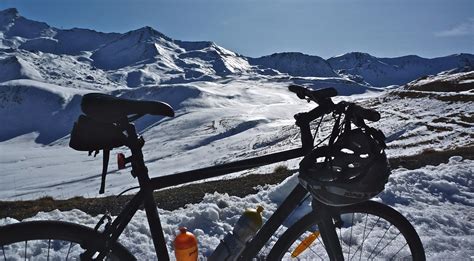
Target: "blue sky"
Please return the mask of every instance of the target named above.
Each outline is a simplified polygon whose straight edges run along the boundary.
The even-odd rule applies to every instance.
[[[174,39],[187,40],[210,40],[226,48],[248,56],[256,57],[277,52],[294,51],[321,56],[326,58],[352,51],[367,52],[378,57],[391,57],[411,54],[415,54],[425,57],[434,57],[463,52],[474,53],[474,0],[468,0],[238,0],[132,0],[128,1],[120,0],[0,0],[0,9],[16,7],[23,16],[34,20],[43,21],[53,26],[66,29],[74,27],[88,28],[106,32],[124,32],[146,26],[150,26]]]

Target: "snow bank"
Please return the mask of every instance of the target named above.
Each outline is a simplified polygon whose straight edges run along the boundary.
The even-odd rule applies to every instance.
[[[427,259],[444,259],[461,260],[474,256],[474,227],[472,214],[474,205],[474,160],[463,160],[460,156],[450,157],[449,163],[426,167],[415,170],[397,169],[391,176],[386,190],[379,195],[381,200],[401,211],[414,225],[421,238],[427,253]]]
[[[472,217],[472,211],[474,192],[472,181],[474,172],[474,161],[464,160],[460,157],[452,157],[449,163],[436,166],[429,166],[413,171],[402,169],[395,170],[390,179],[386,189],[378,199],[394,207],[405,215],[415,227],[423,242],[428,259],[467,259],[474,254],[472,247],[474,243]],[[288,194],[297,182],[296,174],[277,185],[261,187],[259,193],[242,198],[216,193],[206,195],[201,203],[188,205],[183,208],[172,211],[159,210],[169,250],[172,251],[171,243],[179,226],[185,226],[198,237],[200,256],[208,256],[227,232],[230,231],[244,209],[260,205],[264,207],[265,221]],[[143,211],[138,211],[119,240],[126,246],[141,260],[150,260],[155,258],[153,246],[147,224],[146,215]],[[51,219],[82,223],[93,227],[100,217],[93,217],[77,210],[62,212],[56,210],[48,213],[40,212],[34,217],[27,220]],[[283,226],[288,226],[310,210],[309,200],[291,215]],[[0,225],[18,222],[10,218],[0,219]],[[272,238],[270,244],[274,243],[277,238]],[[277,234],[283,232],[282,227]]]

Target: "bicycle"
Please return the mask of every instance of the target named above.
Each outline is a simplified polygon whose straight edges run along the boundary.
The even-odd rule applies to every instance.
[[[71,136],[70,146],[78,150],[93,152],[104,151],[104,161],[100,193],[104,192],[104,187],[110,149],[125,145],[131,150],[131,156],[122,160],[121,165],[131,163],[132,169],[131,174],[138,179],[140,190],[127,204],[114,220],[107,212],[94,228],[72,223],[57,221],[35,221],[12,224],[0,227],[0,244],[4,259],[7,260],[7,253],[14,252],[27,257],[42,253],[47,259],[62,254],[67,259],[73,254],[83,260],[101,260],[105,258],[115,260],[135,260],[132,254],[122,245],[117,240],[140,206],[144,205],[156,254],[159,260],[169,260],[169,255],[155,202],[152,194],[155,190],[224,175],[257,167],[306,156],[312,153],[315,146],[310,123],[321,117],[316,133],[324,115],[332,114],[339,115],[328,143],[334,143],[333,134],[341,131],[339,121],[342,114],[346,128],[352,124],[359,126],[365,125],[364,120],[376,121],[381,117],[378,112],[347,102],[332,103],[331,97],[338,95],[334,88],[311,90],[301,86],[292,85],[288,88],[300,98],[315,102],[319,105],[311,111],[295,114],[296,124],[300,128],[302,147],[257,157],[165,176],[150,178],[143,159],[142,148],[145,143],[144,138],[138,135],[132,121],[148,114],[166,116],[174,116],[174,111],[169,105],[156,101],[138,101],[115,97],[103,94],[89,94],[84,96],[81,106],[84,113],[75,124]],[[359,202],[334,206],[323,204],[324,200],[318,199],[304,182],[299,182],[293,190],[245,247],[238,260],[263,259],[274,260],[290,258],[295,256],[299,258],[340,260],[356,258],[363,259],[401,259],[424,260],[425,254],[420,238],[411,224],[399,212],[379,202],[363,200]],[[288,228],[275,243],[269,251],[260,252],[290,214],[308,197],[312,197],[312,211]],[[304,250],[302,254],[295,253],[297,248]],[[30,254],[28,243],[35,252]],[[102,231],[99,230],[106,223]]]

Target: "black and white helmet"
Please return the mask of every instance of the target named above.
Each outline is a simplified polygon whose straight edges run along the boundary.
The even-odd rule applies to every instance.
[[[323,146],[313,149],[300,163],[300,173],[299,177],[300,183],[304,185],[316,199],[327,205],[336,206],[341,206],[353,204],[367,200],[379,194],[384,188],[390,174],[390,170],[387,158],[384,150],[386,146],[384,140],[385,138],[382,132],[371,127],[365,126],[365,127],[347,130],[340,134],[331,146]]]

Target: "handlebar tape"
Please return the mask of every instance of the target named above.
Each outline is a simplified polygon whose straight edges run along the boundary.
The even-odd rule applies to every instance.
[[[297,95],[300,99],[304,99],[307,97],[314,101],[318,103],[331,97],[337,96],[338,95],[337,90],[331,87],[317,90],[312,90],[302,86],[296,85],[290,85],[289,88],[290,91],[296,93]]]

